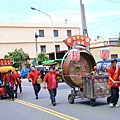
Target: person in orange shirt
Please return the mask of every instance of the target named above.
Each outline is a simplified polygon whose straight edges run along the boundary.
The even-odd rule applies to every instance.
[[[6,73],[3,79],[3,85],[5,85],[6,83],[7,88],[7,92],[9,96],[9,99],[13,98],[12,99],[13,102],[14,100],[14,85],[16,81],[14,75],[13,75],[11,70],[8,70],[8,71],[7,75]]]
[[[20,74],[18,73],[18,69],[17,67],[15,71],[16,71],[14,74],[14,76],[17,82],[15,86],[15,91],[16,95],[15,93],[15,98],[17,98],[17,90],[19,85],[20,93],[22,93],[22,88],[21,83],[22,83]]]
[[[38,94],[41,88],[40,84],[37,83],[37,79],[41,76],[39,71],[36,70],[34,65],[33,67],[32,65],[31,69],[32,71],[28,74],[27,78],[28,76],[29,81],[31,81],[33,86],[33,87],[35,94],[37,100],[38,98]]]
[[[112,65],[111,66],[108,70],[108,79],[109,77],[108,82],[108,86],[111,90],[110,105],[110,107],[119,107],[117,104],[119,97],[119,85],[120,87],[119,81],[120,71],[120,67],[118,66],[117,65],[117,60],[115,59],[114,58],[111,62]]]

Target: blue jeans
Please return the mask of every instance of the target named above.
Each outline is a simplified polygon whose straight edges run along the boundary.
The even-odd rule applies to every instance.
[[[111,92],[110,103],[113,103],[115,106],[117,104],[119,97],[119,88],[111,88]]]
[[[35,93],[35,96],[38,96],[38,94],[41,88],[40,84],[33,84],[33,88]]]
[[[52,103],[55,102],[55,99],[57,91],[56,88],[55,89],[51,89],[49,90],[50,98]]]

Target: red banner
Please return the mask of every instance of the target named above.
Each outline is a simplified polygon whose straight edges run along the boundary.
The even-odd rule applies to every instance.
[[[90,43],[91,39],[85,36],[79,35],[74,35],[76,36],[71,36],[64,41],[69,47],[73,47],[75,42],[76,45],[85,46],[85,47],[88,46]]]
[[[80,59],[80,51],[79,51],[76,49],[71,49],[70,54],[72,62],[73,61],[79,61]]]
[[[9,58],[2,58],[4,59],[0,59],[0,66],[12,65],[12,60]]]
[[[108,59],[110,54],[110,50],[107,48],[102,48],[100,51],[100,55],[102,59]]]

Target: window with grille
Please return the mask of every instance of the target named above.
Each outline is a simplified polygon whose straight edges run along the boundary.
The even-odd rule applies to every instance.
[[[55,49],[57,51],[55,52],[60,51],[60,45],[55,45]]]
[[[39,37],[44,37],[44,30],[39,30]]]
[[[67,37],[71,36],[71,30],[67,30]]]
[[[54,30],[54,37],[58,37],[58,30]]]
[[[111,58],[114,59],[114,58],[118,58],[118,55],[116,54],[111,54]]]
[[[40,46],[41,52],[46,52],[46,46],[45,45],[42,45]]]
[[[110,45],[118,45],[118,41],[110,41]]]

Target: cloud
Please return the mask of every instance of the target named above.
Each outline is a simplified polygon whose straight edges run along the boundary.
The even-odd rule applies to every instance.
[[[101,1],[99,0],[83,0],[83,4],[95,4]]]
[[[89,13],[87,14],[88,18],[89,16],[93,18],[107,17],[110,16],[120,15],[120,11],[107,11],[103,12],[98,11],[98,12]]]
[[[81,24],[81,15],[80,11],[76,10],[75,11],[69,10],[64,11],[60,10],[62,11],[56,11],[47,13],[52,17],[54,23],[63,23],[66,18],[68,21],[68,23],[76,23]],[[93,23],[99,21],[100,18],[104,19],[105,17],[109,17],[113,16],[120,15],[120,11],[104,11],[106,12],[96,11],[98,12],[94,12],[86,13],[86,19],[88,23]],[[47,18],[49,17],[45,15],[41,13],[41,14],[39,13],[32,16],[30,14],[28,17],[24,17],[26,18],[22,20],[26,22],[28,21],[31,22],[42,22],[42,23],[44,22],[49,23],[51,22],[49,18]]]
[[[63,0],[65,1],[60,1],[58,5],[69,7],[73,6],[75,9],[75,5],[76,7],[80,7],[80,0]],[[81,2],[87,6],[88,5],[92,5],[96,4],[101,0],[82,0],[83,1]]]
[[[13,14],[10,14],[6,15],[1,15],[0,17],[0,21],[3,22],[8,22],[9,19],[9,22],[15,22],[16,20],[16,22],[20,20],[21,19],[23,19],[22,16]]]
[[[102,11],[104,12],[99,11],[97,12],[88,13],[86,14],[87,22],[96,22],[100,20],[98,19],[104,19],[109,17],[113,17],[118,15],[119,16],[120,15],[120,11],[104,11],[106,12]]]
[[[66,0],[64,1],[60,0],[53,4],[55,4],[61,7],[57,9],[45,11],[48,14],[52,17],[54,23],[64,23],[64,20],[67,19],[68,21],[68,23],[76,23],[81,24],[81,20],[80,5],[80,0]],[[47,23],[51,23],[49,17],[39,12],[35,11],[34,12],[30,11],[25,11],[26,14],[21,13],[23,14],[16,13],[4,15],[0,16],[0,21],[4,21],[3,20],[7,21],[9,20],[15,22],[34,22]],[[86,20],[88,24],[98,22],[100,18],[101,19],[105,19],[103,18],[108,17],[120,15],[120,11],[110,10],[112,11],[100,11],[92,12],[86,11],[86,15]],[[85,6],[88,5],[90,6],[90,9],[92,9],[92,5],[97,3],[101,1],[99,0],[83,0],[83,4],[84,2]],[[21,0],[20,3],[21,3],[25,0]],[[68,5],[73,5],[73,9],[71,6]],[[62,5],[60,4],[64,4],[62,9]],[[87,11],[88,7],[86,7],[86,9]],[[36,0],[36,2],[38,1],[40,0]],[[57,4],[55,3],[59,3],[59,5]],[[17,1],[19,0],[14,0]],[[30,0],[26,0],[28,1]],[[76,8],[75,6],[76,4]],[[50,11],[52,12],[49,12]]]
[[[81,19],[80,11],[70,11],[66,10],[68,11],[60,11],[50,12],[48,13],[51,17],[54,23],[64,23],[65,19],[69,20],[68,21],[68,23],[79,23]],[[38,13],[40,14],[36,14],[33,16],[29,15],[31,16],[29,16],[25,19],[22,21],[28,22],[26,21],[33,22],[39,22],[50,23],[51,22],[49,17],[48,16],[41,13],[42,14]]]

